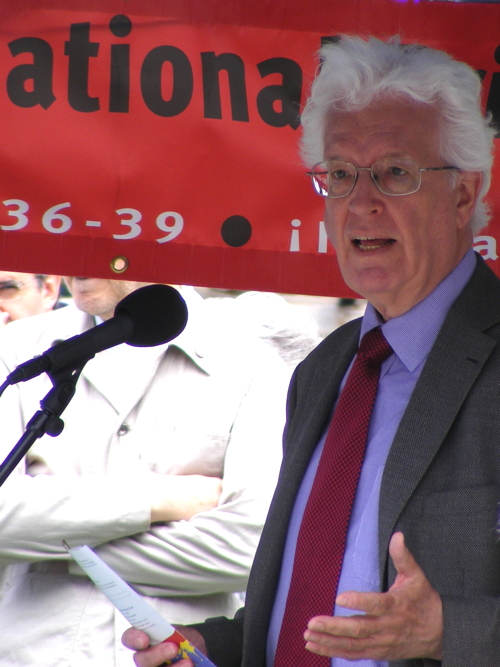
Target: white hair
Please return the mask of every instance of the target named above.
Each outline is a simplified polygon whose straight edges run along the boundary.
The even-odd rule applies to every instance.
[[[319,52],[321,61],[320,72],[313,83],[309,99],[302,114],[303,135],[301,149],[303,160],[309,168],[324,159],[324,137],[327,118],[331,111],[360,111],[374,101],[391,98],[407,100],[431,106],[438,111],[440,138],[439,152],[444,161],[463,170],[481,172],[483,176],[482,186],[470,226],[474,235],[487,224],[490,216],[484,198],[490,186],[493,157],[493,140],[495,133],[489,116],[485,117],[481,109],[481,82],[477,73],[466,64],[455,60],[445,52],[417,45],[402,45],[397,37],[385,42],[375,38],[364,39],[353,36],[343,36],[338,41],[324,45]]]

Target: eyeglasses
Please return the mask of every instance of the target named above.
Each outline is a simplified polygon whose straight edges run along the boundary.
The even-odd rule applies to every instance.
[[[355,186],[360,171],[369,171],[372,179],[379,191],[390,196],[401,196],[415,193],[421,186],[421,172],[448,170],[458,170],[459,168],[452,166],[421,168],[414,160],[404,157],[395,157],[377,161],[370,167],[357,167],[352,163],[340,160],[317,163],[307,175],[311,176],[314,189],[320,196],[328,198],[339,198],[349,195]]]
[[[2,282],[0,282],[0,301],[13,301],[20,298],[23,290],[30,283],[38,279],[34,277],[23,283],[13,280]]]

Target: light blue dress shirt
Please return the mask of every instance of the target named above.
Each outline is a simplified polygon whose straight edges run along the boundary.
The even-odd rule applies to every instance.
[[[379,386],[371,418],[365,455],[348,529],[345,553],[337,593],[351,590],[374,592],[380,591],[378,555],[378,510],[380,485],[387,456],[400,421],[425,362],[449,309],[472,276],[476,263],[474,250],[470,250],[455,269],[439,284],[431,294],[406,313],[382,324],[382,331],[394,352],[382,365]],[[326,430],[318,443],[303,480],[294,506],[286,542],[280,579],[270,624],[267,647],[267,667],[272,667],[291,577],[297,538],[303,514],[321,455],[326,435]],[[387,667],[388,662],[369,660],[349,661],[335,657],[331,662],[332,667]],[[379,315],[369,303],[361,325],[360,337],[380,324]],[[347,615],[358,613],[335,606],[334,615]],[[350,367],[340,388],[345,384]]]

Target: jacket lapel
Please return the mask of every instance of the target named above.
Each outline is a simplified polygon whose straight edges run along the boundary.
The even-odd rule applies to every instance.
[[[245,608],[244,665],[264,665],[267,635],[276,590],[281,570],[281,561],[291,515],[297,493],[313,452],[330,418],[333,404],[337,396],[340,384],[358,345],[361,319],[351,322],[328,338],[297,369],[292,383],[288,401],[288,422],[284,438],[285,456],[278,485],[261,538],[250,577]]]
[[[470,281],[451,309],[436,340],[412,395],[393,442],[385,467],[380,494],[379,515],[379,557],[381,581],[385,581],[389,541],[399,517],[427,470],[449,431],[461,407],[497,342],[484,331],[499,321],[500,297],[500,283],[479,257],[477,267]]]
[[[290,417],[285,436],[285,472],[289,480],[294,480],[294,490],[300,484],[311,457],[318,442],[331,418],[332,410],[341,382],[358,347],[361,319],[347,324],[343,330],[338,332],[333,340],[326,339],[323,346],[318,347],[315,366],[310,370],[306,366],[303,373],[298,373],[294,405],[289,406]]]

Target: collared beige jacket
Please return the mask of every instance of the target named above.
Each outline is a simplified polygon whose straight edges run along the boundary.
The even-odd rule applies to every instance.
[[[121,646],[121,633],[129,625],[70,559],[62,546],[63,539],[71,545],[88,544],[172,623],[191,623],[222,614],[231,616],[241,604],[241,598],[275,484],[281,457],[281,438],[289,371],[277,354],[240,328],[227,301],[204,300],[186,290],[190,318],[187,328],[173,343],[144,349],[121,345],[98,354],[83,370],[74,398],[62,416],[65,427],[60,437],[44,437],[31,448],[26,462],[14,472],[0,489],[0,663],[4,667],[132,667],[132,654]],[[186,521],[150,525],[151,501],[148,480],[151,471],[169,474],[198,474],[223,476],[223,490],[218,507]],[[15,366],[48,348],[54,340],[67,338],[93,327],[92,318],[72,306],[8,325],[0,338],[0,383]],[[46,375],[8,389],[0,399],[0,457],[5,459],[52,384]]]

